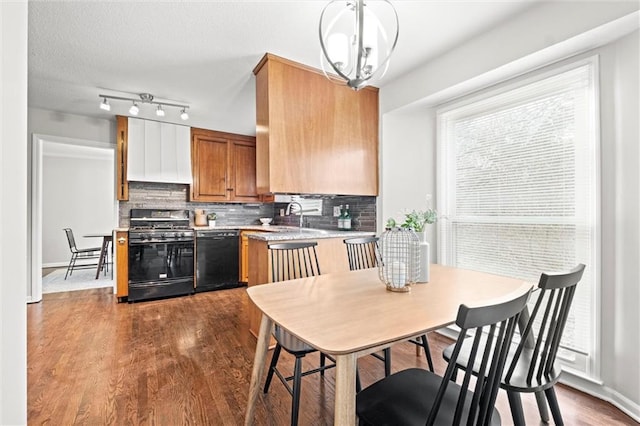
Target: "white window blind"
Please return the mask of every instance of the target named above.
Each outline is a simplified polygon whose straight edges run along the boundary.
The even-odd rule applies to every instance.
[[[443,219],[439,221],[439,262],[463,268],[490,272],[537,282],[541,272],[566,271],[581,262],[588,266],[578,287],[562,343],[569,351],[564,354],[573,367],[594,376],[594,358],[597,339],[597,312],[595,308],[598,271],[598,237],[597,126],[596,60],[591,59],[564,70],[492,92],[471,100],[446,107],[438,111],[438,209]]]

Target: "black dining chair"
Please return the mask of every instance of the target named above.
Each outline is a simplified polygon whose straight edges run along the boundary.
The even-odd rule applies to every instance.
[[[273,333],[276,343],[269,368],[264,387],[264,393],[268,392],[274,374],[280,379],[292,397],[291,418],[291,425],[297,425],[299,409],[301,382],[303,376],[319,372],[323,375],[326,369],[335,367],[335,360],[321,353],[320,358],[320,367],[302,372],[302,357],[317,350],[304,343],[286,331],[276,324]],[[268,245],[270,260],[272,282],[276,282],[320,275],[320,269],[316,250],[317,242],[286,242],[282,243],[273,243]],[[278,361],[282,348],[295,357],[294,372],[292,376],[285,377],[277,368]],[[326,365],[326,358],[330,359],[333,363]],[[294,381],[291,387],[288,381]]]
[[[495,403],[508,352],[520,314],[526,305],[531,289],[525,293],[507,302],[481,307],[470,307],[460,305],[455,323],[461,330],[449,363],[443,377],[424,369],[412,368],[395,373],[362,390],[356,397],[356,411],[361,425],[465,425],[500,425],[500,416],[495,407]],[[456,367],[456,362],[467,332],[476,332],[470,347],[470,360],[480,366],[476,376],[475,385],[471,385],[472,372],[466,372],[460,385],[452,380]]]
[[[348,256],[350,270],[356,270],[376,267],[380,264],[381,258],[378,244],[379,238],[374,236],[369,237],[351,238],[344,240]],[[417,349],[424,348],[425,355],[430,371],[434,371],[433,362],[426,334],[414,339],[409,339],[408,342],[415,344]],[[375,354],[371,355],[383,361],[385,365],[385,376],[389,375],[391,371],[391,355],[390,348],[383,350],[383,355]]]
[[[556,357],[577,285],[581,279],[585,269],[585,264],[579,264],[568,272],[556,273],[542,273],[538,283],[538,290],[534,294],[537,298],[530,316],[522,315],[526,320],[518,345],[514,344],[509,353],[505,373],[500,385],[507,392],[514,424],[518,426],[525,424],[520,393],[544,393],[556,425],[564,425],[554,388],[561,374],[561,367],[556,361]],[[456,364],[459,369],[467,369],[467,365],[474,365],[473,372],[477,371],[477,364],[472,364],[469,357],[471,340],[467,339]],[[549,422],[544,398],[537,398],[542,421]],[[454,347],[449,345],[442,354],[446,360],[451,359]]]
[[[71,253],[71,257],[65,274],[65,279],[73,274],[73,270],[80,269],[94,268],[98,266],[98,262],[92,263],[87,263],[84,261],[94,259],[98,260],[102,251],[102,247],[95,247],[79,249],[77,248],[72,229],[68,228],[64,228]],[[80,264],[75,263],[80,260]]]

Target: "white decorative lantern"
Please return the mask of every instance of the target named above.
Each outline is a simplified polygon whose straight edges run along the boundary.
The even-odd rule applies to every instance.
[[[385,231],[381,236],[379,241],[381,261],[379,265],[379,274],[380,280],[384,283],[389,291],[402,292],[408,292],[412,284],[416,283],[420,274],[420,260],[419,239],[413,230],[400,228],[392,228]]]

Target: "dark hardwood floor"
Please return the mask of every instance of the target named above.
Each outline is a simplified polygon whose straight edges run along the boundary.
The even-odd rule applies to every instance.
[[[83,424],[90,425],[241,425],[243,421],[254,351],[255,340],[247,330],[247,297],[244,287],[170,299],[129,304],[117,304],[110,288],[62,293],[45,294],[42,303],[28,305],[28,423],[59,425]],[[562,386],[557,386],[558,399],[567,425],[632,425],[637,423],[608,403]],[[303,378],[300,415],[300,425],[331,425],[333,417],[334,371],[330,369],[322,380],[318,374]],[[280,382],[275,379],[269,394],[260,396],[257,407],[255,425],[284,425],[289,423],[291,398]],[[393,371],[415,366],[426,367],[424,356],[416,357],[414,345],[403,343],[392,347]],[[382,362],[368,356],[359,359],[359,369],[364,387],[383,376]],[[444,363],[439,353],[451,341],[432,332],[429,337],[437,372],[444,372]],[[533,395],[525,395],[523,399],[527,424],[540,425]],[[497,406],[505,424],[511,424],[506,394],[500,392]],[[305,357],[306,367],[318,365],[317,355]],[[283,354],[280,365],[293,365],[292,358]]]

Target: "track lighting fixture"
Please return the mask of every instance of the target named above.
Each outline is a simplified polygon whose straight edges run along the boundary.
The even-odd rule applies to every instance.
[[[114,96],[101,94],[97,95],[104,100],[100,104],[100,108],[107,111],[112,110],[108,100],[121,100],[131,102],[133,103],[129,110],[130,115],[138,115],[140,109],[138,104],[147,104],[156,105],[156,115],[159,117],[165,117],[165,111],[164,107],[174,107],[180,109],[180,118],[183,120],[189,120],[189,114],[187,113],[188,105],[166,102],[162,102],[154,100],[154,96],[148,93],[139,93],[138,98],[132,97],[128,97]]]

